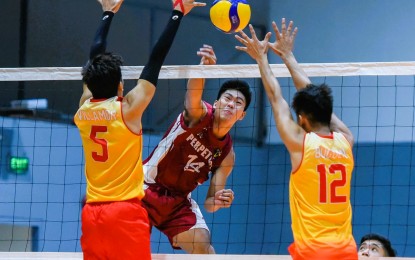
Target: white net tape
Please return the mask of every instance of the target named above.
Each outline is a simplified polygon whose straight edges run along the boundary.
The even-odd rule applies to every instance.
[[[399,75],[415,75],[415,62],[367,62],[365,63],[305,63],[301,64],[309,77],[346,76],[365,76],[376,75],[380,76]],[[160,79],[206,78],[259,78],[260,75],[257,64],[246,64],[244,65],[216,65],[206,66],[200,65],[178,66],[163,66],[160,74]],[[62,80],[81,80],[81,67],[28,67],[26,68],[0,68],[0,81],[39,81]],[[144,66],[123,66],[123,79],[138,79]],[[273,64],[271,67],[276,77],[291,77],[284,64]]]

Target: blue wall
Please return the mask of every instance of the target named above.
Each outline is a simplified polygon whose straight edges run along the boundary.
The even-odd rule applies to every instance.
[[[294,21],[299,30],[295,51],[301,62],[363,62],[386,61],[415,61],[415,36],[413,32],[415,21],[413,14],[415,10],[415,2],[411,0],[350,0],[346,1],[334,0],[293,0],[291,1],[270,1],[270,10],[269,15],[270,21],[274,20],[279,24],[282,17]]]

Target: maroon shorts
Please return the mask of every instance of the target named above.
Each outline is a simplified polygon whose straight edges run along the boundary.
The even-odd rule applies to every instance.
[[[192,228],[204,228],[208,230],[202,215],[196,203],[191,198],[175,195],[160,186],[152,184],[145,191],[145,196],[142,200],[144,206],[148,212],[151,225],[154,226],[167,236],[171,244],[173,237],[182,232],[190,230]]]
[[[133,199],[127,201],[95,203],[88,203],[83,207],[82,214],[82,230],[81,243],[84,259],[126,259],[151,260],[150,235],[150,227],[147,213],[138,199]]]

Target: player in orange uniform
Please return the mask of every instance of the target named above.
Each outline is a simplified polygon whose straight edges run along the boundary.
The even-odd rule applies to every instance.
[[[249,54],[258,64],[265,90],[271,104],[276,125],[282,140],[289,152],[292,166],[289,188],[290,205],[294,242],[288,249],[294,259],[337,259],[358,259],[355,240],[352,235],[352,210],[350,202],[350,190],[351,180],[354,163],[352,148],[354,142],[352,133],[343,122],[333,114],[333,100],[330,88],[326,85],[313,85],[304,71],[297,62],[292,52],[294,42],[297,31],[292,22],[287,27],[283,18],[281,33],[274,21],[273,26],[277,39],[274,43],[269,43],[270,31],[261,42],[257,39],[254,29],[250,25],[251,39],[243,32],[235,37],[245,46],[237,46],[236,48]],[[291,74],[298,92],[295,94],[292,105],[297,115],[298,124],[293,120],[288,103],[283,98],[281,88],[269,65],[267,54],[269,47],[281,57]]]
[[[142,142],[142,130],[141,119],[144,111],[154,95],[160,69],[174,39],[183,15],[189,12],[193,7],[206,5],[192,0],[177,0],[173,5],[173,10],[166,27],[153,49],[148,62],[145,66],[135,87],[122,98],[123,87],[121,69],[122,60],[120,56],[105,52],[106,40],[112,19],[122,4],[122,0],[99,0],[104,12],[90,52],[90,58],[82,73],[84,85],[84,90],[80,102],[80,107],[74,118],[82,139],[85,157],[85,171],[87,183],[86,204],[82,211],[82,230],[81,245],[85,259],[151,259],[150,244],[150,229],[147,211],[141,206],[141,200],[144,195],[143,187]]]

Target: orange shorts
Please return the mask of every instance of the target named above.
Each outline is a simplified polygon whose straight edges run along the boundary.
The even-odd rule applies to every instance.
[[[304,248],[300,251],[297,247],[295,242],[288,247],[288,250],[293,259],[294,260],[336,260],[340,259],[345,260],[358,260],[357,248],[355,244],[351,244],[348,246],[341,248],[334,246],[330,247],[330,245],[319,245],[312,248]]]
[[[150,227],[147,213],[138,199],[125,201],[97,203],[88,203],[83,207],[82,214],[82,230],[81,243],[84,259],[126,259],[151,260],[150,235]]]

